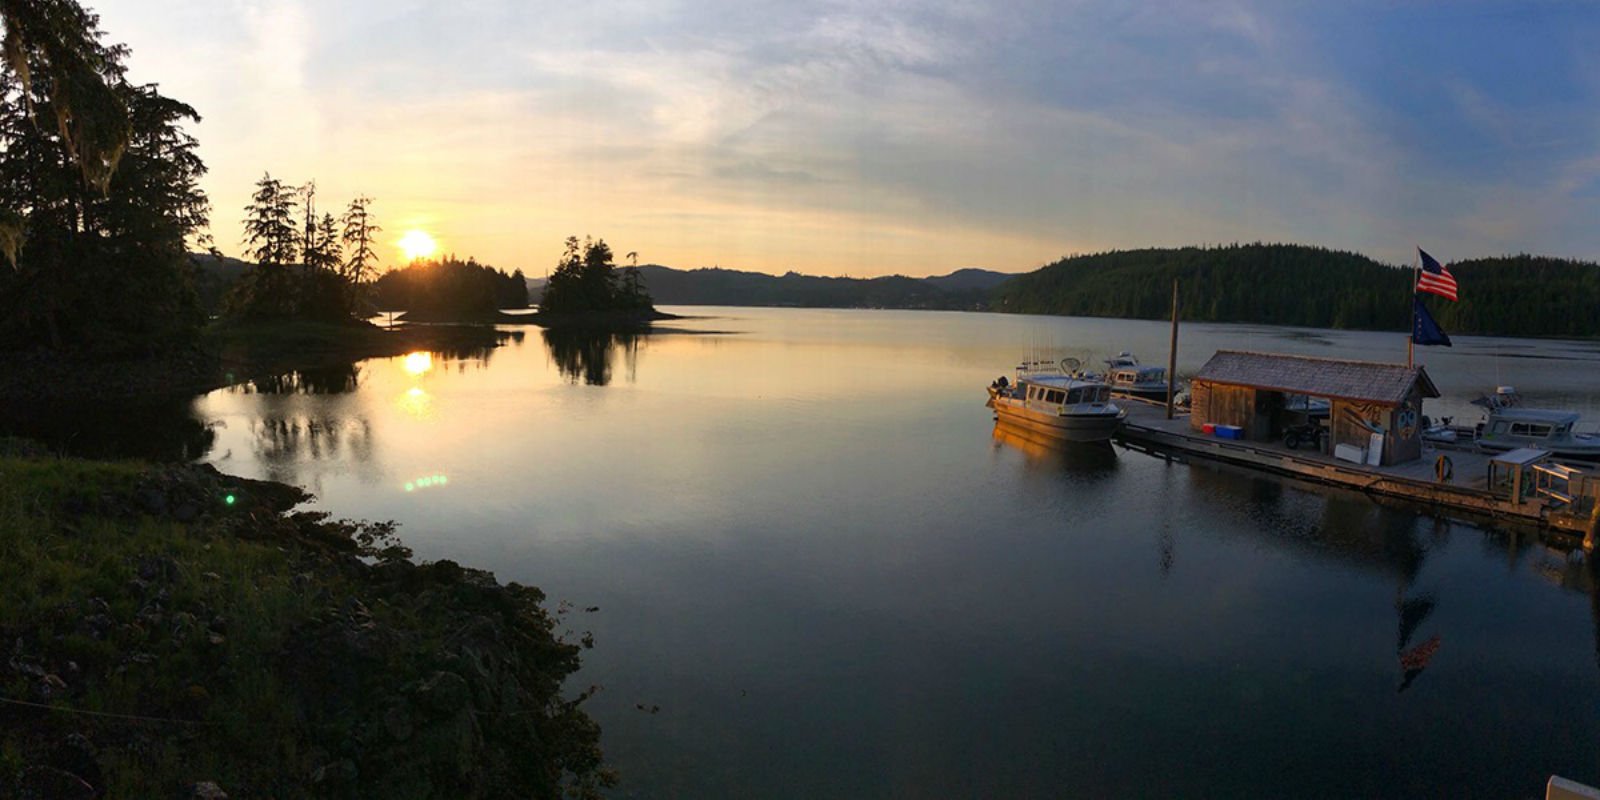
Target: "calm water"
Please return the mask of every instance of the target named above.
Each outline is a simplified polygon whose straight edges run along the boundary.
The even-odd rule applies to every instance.
[[[1096,360],[1123,348],[1164,363],[1167,331],[1162,323],[944,313],[692,308],[680,332],[625,341],[527,337],[477,357],[392,358],[146,408],[87,409],[23,424],[57,440],[155,456],[195,456],[237,474],[303,483],[338,515],[396,520],[418,555],[483,566],[573,604],[569,627],[596,635],[577,682],[604,687],[588,708],[604,724],[607,753],[624,778],[618,797],[1538,796],[1549,773],[1600,783],[1600,614],[1593,567],[1528,535],[1434,517],[1307,485],[1099,449],[1055,453],[996,437],[982,387],[1026,354]],[[1499,383],[1515,384],[1533,403],[1566,406],[1600,420],[1600,344],[1458,337],[1457,348],[1420,353],[1446,398],[1424,412],[1477,419],[1467,401]],[[1192,323],[1182,330],[1180,373],[1222,347],[1403,360],[1403,336]]]

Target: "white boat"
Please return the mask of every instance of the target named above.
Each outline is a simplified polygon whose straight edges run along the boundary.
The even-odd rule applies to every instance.
[[[1104,379],[1114,394],[1137,398],[1165,401],[1168,389],[1166,368],[1157,366],[1143,365],[1131,353],[1124,351],[1104,362],[1107,366]]]
[[[1501,385],[1493,395],[1478,398],[1471,403],[1485,409],[1485,418],[1475,426],[1453,425],[1448,417],[1434,425],[1424,417],[1423,439],[1441,447],[1464,446],[1488,452],[1503,452],[1523,448],[1534,448],[1546,451],[1564,461],[1600,462],[1600,433],[1576,430],[1580,417],[1576,412],[1523,407],[1515,388]]]
[[[1018,367],[1016,381],[999,378],[989,388],[989,405],[996,411],[998,422],[1036,434],[1067,442],[1107,442],[1121,423],[1126,413],[1110,400],[1111,387],[1099,380],[1077,374],[1074,366],[1064,362],[1058,370],[1052,362],[1026,362]]]
[[[1560,460],[1600,461],[1600,436],[1592,432],[1579,432],[1575,430],[1580,417],[1576,412],[1530,408],[1521,405],[1521,399],[1512,386],[1499,386],[1494,395],[1476,399],[1472,403],[1486,409],[1485,420],[1472,430],[1473,440],[1479,449],[1496,453],[1521,448],[1535,448],[1547,451]]]

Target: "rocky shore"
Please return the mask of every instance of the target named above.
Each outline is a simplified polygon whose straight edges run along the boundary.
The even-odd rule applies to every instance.
[[[0,441],[0,562],[7,566],[0,602],[0,796],[23,798],[176,797],[593,797],[612,780],[601,759],[598,728],[580,707],[589,691],[563,691],[590,639],[567,610],[548,613],[541,593],[447,561],[418,565],[385,523],[352,523],[292,509],[308,497],[296,487],[226,476],[207,466],[156,466],[44,458],[22,443]]]

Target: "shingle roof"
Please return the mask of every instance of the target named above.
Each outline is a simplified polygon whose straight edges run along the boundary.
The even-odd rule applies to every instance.
[[[1297,394],[1375,402],[1398,405],[1417,381],[1424,397],[1439,397],[1440,393],[1421,366],[1320,358],[1305,356],[1224,350],[1216,353],[1201,369],[1194,379],[1219,383],[1250,386]]]

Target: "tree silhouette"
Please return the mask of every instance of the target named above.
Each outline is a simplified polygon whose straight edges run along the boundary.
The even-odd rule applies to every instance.
[[[630,252],[627,257],[635,263],[621,275],[620,285],[613,261],[613,251],[603,239],[584,239],[581,245],[576,237],[567,237],[562,257],[547,282],[540,306],[543,313],[562,314],[613,311],[638,311],[651,309],[651,301],[644,289],[636,266],[637,252]]]
[[[358,195],[350,204],[341,218],[343,227],[342,238],[349,254],[343,265],[343,275],[350,286],[358,286],[368,279],[375,273],[379,258],[373,247],[376,234],[382,230],[373,220],[371,209],[372,198]]]
[[[264,266],[281,266],[293,263],[298,256],[297,237],[293,222],[296,190],[266,173],[257,183],[251,204],[245,208],[244,235],[242,241],[253,260]]]
[[[188,271],[186,243],[205,226],[209,204],[197,184],[206,169],[196,153],[196,142],[182,126],[199,118],[193,108],[160,94],[154,86],[133,86],[122,79],[126,47],[99,44],[92,16],[84,16],[88,38],[94,41],[108,87],[126,116],[128,136],[118,155],[120,169],[107,175],[104,190],[85,182],[72,129],[35,124],[35,116],[56,117],[57,92],[49,79],[23,84],[14,67],[0,75],[0,205],[12,227],[0,237],[13,256],[12,269],[0,274],[0,347],[28,347],[36,344],[110,352],[161,348],[192,336],[202,320]],[[50,76],[52,67],[39,49],[23,51],[31,73]],[[29,235],[23,248],[20,233],[24,228]]]

